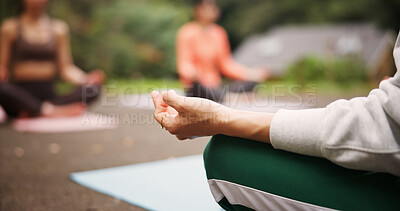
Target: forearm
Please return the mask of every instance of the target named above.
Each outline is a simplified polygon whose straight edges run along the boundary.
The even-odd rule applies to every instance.
[[[87,82],[87,75],[81,70],[77,67],[73,65],[70,66],[66,67],[64,67],[61,71],[61,75],[62,79],[73,84],[79,85],[84,84]]]
[[[231,109],[227,109],[226,114],[222,123],[218,128],[220,134],[231,136],[240,137],[267,143],[270,143],[269,131],[271,122],[274,115],[273,113],[266,113],[243,111]]]
[[[223,74],[227,77],[237,80],[248,80],[248,76],[247,75],[249,71],[247,70],[250,70],[246,67],[234,61],[232,58],[228,57],[226,59],[225,57],[221,63],[221,69]]]
[[[195,80],[196,76],[196,70],[194,66],[191,62],[184,61],[180,61],[179,63],[178,61],[178,73],[181,81],[184,82],[185,85],[190,84]]]

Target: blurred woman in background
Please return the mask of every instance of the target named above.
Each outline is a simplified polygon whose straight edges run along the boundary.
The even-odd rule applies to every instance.
[[[214,0],[195,0],[194,5],[194,12],[195,20],[183,26],[179,31],[177,37],[177,67],[181,82],[187,88],[187,96],[208,98],[214,101],[223,101],[224,90],[219,89],[221,82],[221,74],[238,81],[230,85],[229,90],[234,92],[243,91],[252,91],[257,82],[265,81],[268,76],[268,72],[260,68],[248,68],[236,62],[232,59],[227,33],[223,28],[215,23],[219,16],[219,10]]]
[[[85,106],[99,95],[100,87],[104,80],[104,74],[100,69],[87,74],[73,64],[73,61],[70,48],[69,33],[69,29],[66,23],[60,20],[53,19],[46,14],[46,6],[49,0],[23,0],[22,4],[23,8],[22,13],[17,17],[8,19],[3,22],[1,26],[0,59],[0,104],[9,116],[14,117],[45,116],[63,116],[78,115],[85,111]],[[57,72],[62,79],[76,85],[76,89],[67,95],[61,96],[57,96],[54,89],[55,79]]]

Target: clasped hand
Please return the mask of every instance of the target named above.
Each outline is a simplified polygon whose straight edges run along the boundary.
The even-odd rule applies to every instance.
[[[155,90],[151,94],[155,108],[154,117],[163,127],[180,140],[182,140],[198,136],[208,136],[218,134],[222,126],[227,123],[229,108],[222,105],[206,99],[191,97],[185,97],[177,95],[175,91],[171,90],[161,94]]]

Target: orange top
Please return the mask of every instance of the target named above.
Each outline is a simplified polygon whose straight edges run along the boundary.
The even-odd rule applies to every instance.
[[[199,24],[192,22],[183,26],[179,31],[177,37],[177,67],[181,82],[185,85],[190,85],[195,81],[197,81],[204,86],[210,88],[216,88],[221,82],[221,73],[228,77],[239,80],[244,80],[248,68],[239,64],[232,59],[227,33],[221,26],[214,24],[205,28]]]

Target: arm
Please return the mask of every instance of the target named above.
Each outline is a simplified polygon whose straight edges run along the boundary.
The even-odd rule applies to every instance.
[[[261,142],[270,143],[270,136],[269,134],[271,122],[274,116],[274,113],[268,113],[252,112],[239,110],[229,109],[227,116],[227,120],[221,126],[220,130],[217,134],[222,134],[235,137],[239,137],[253,140]]]
[[[152,93],[153,98],[156,109],[155,114],[156,121],[161,122],[162,116],[169,114],[162,122],[167,130],[181,140],[195,136],[222,134],[251,139],[272,144],[275,148],[307,155],[324,157],[339,165],[349,168],[372,171],[385,172],[400,176],[400,115],[398,111],[400,99],[400,73],[393,78],[383,81],[378,89],[373,90],[368,97],[355,98],[351,100],[337,100],[325,108],[302,110],[280,110],[275,114],[240,111],[234,110],[205,99],[184,97],[176,95],[173,91],[160,95],[156,92]],[[166,112],[171,109],[174,112]]]
[[[188,34],[189,32],[183,28],[178,32],[176,43],[177,59],[177,65],[178,73],[180,77],[182,83],[186,85],[190,85],[196,78],[196,69],[193,63],[192,56],[190,40]]]
[[[400,176],[400,113],[398,112],[400,99],[400,78],[398,73],[395,77],[381,82],[379,89],[372,90],[368,97],[361,97],[348,100],[339,100],[332,103],[325,108],[293,111],[283,110],[278,111],[272,121],[270,131],[271,144],[276,148],[298,153],[315,156],[324,157],[337,164],[348,168],[391,173]]]
[[[69,28],[64,22],[58,21],[55,24],[55,29],[57,40],[57,49],[58,61],[60,69],[60,74],[61,78],[68,82],[75,84],[84,84],[88,81],[86,74],[79,68],[73,64],[73,61],[70,48],[70,43]]]
[[[15,24],[13,20],[5,20],[1,26],[0,43],[0,82],[2,82],[7,81],[8,77],[8,72],[10,57],[11,51],[10,53],[11,45],[15,36],[13,32],[14,30],[15,32]]]
[[[223,28],[218,28],[218,33],[221,40],[220,41],[220,45],[219,49],[220,49],[218,60],[219,65],[222,72],[225,76],[238,80],[247,80],[248,78],[247,76],[249,72],[248,68],[234,61],[231,55],[231,51],[230,49],[228,36],[226,32]]]
[[[219,49],[220,49],[218,60],[219,65],[222,72],[225,76],[238,80],[245,80],[252,81],[261,82],[268,79],[269,75],[268,71],[264,68],[249,68],[242,65],[234,61],[231,55],[231,52],[229,44],[229,40],[226,31],[222,28],[218,28],[219,32],[220,41],[220,45]]]

